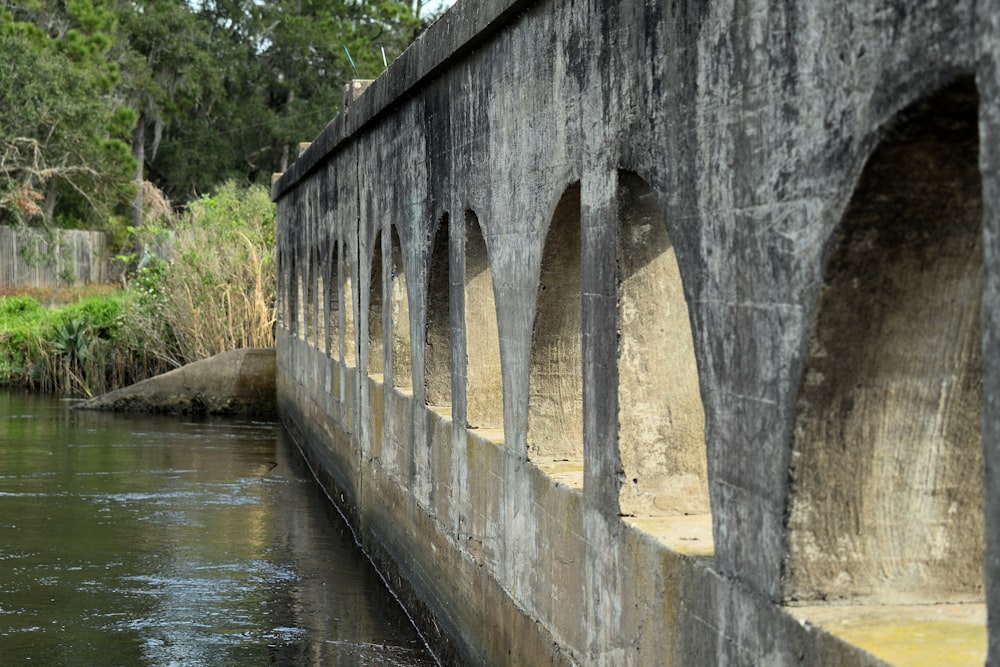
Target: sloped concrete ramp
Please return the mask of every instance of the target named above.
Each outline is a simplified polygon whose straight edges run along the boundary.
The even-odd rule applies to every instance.
[[[225,352],[78,404],[75,409],[172,414],[203,414],[212,415],[269,417],[275,415],[275,352],[273,348],[261,349],[244,348]]]

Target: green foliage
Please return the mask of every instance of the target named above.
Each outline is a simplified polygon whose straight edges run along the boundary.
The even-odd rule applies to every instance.
[[[134,382],[171,368],[170,364],[155,357],[145,346],[141,333],[132,317],[135,313],[134,298],[130,291],[121,291],[105,296],[91,297],[60,308],[46,309],[31,297],[0,297],[0,385],[7,384],[67,394],[90,395]]]
[[[42,308],[37,300],[29,296],[13,296],[0,299],[0,326],[7,322],[15,319],[22,320],[31,320],[41,315]]]
[[[230,181],[221,185],[213,195],[204,197],[189,204],[187,213],[176,227],[178,233],[184,232],[197,236],[207,235],[211,240],[232,244],[240,238],[248,238],[252,244],[269,248],[275,243],[275,207],[266,188],[259,186],[241,187]]]
[[[69,360],[78,362],[93,359],[93,349],[97,341],[91,334],[89,328],[82,320],[76,319],[63,323],[57,330],[52,345],[57,354],[68,356]]]
[[[161,305],[163,301],[162,287],[165,280],[168,266],[167,262],[154,257],[135,272],[133,279],[133,288],[137,293],[141,303],[157,306]]]
[[[382,49],[391,61],[422,28],[419,0],[412,4],[387,0],[278,0],[274,2],[155,0],[0,0],[0,223],[107,229],[133,280],[129,290],[52,311],[27,298],[0,299],[0,381],[69,393],[99,392],[227,348],[272,344],[274,313],[274,209],[265,187],[274,171],[284,170],[298,142],[315,137],[338,110],[342,85],[352,78],[373,78],[383,70]],[[163,192],[176,200],[191,202],[184,216],[176,221]],[[168,244],[175,248],[169,263],[157,258]],[[249,189],[234,184],[259,183]]]
[[[284,171],[298,143],[315,137],[338,110],[342,86],[353,78],[373,78],[383,71],[383,49],[389,61],[397,56],[422,28],[421,0],[276,0],[272,2],[157,0],[0,0],[0,88],[5,94],[0,109],[0,224],[68,224],[101,228],[110,219],[128,215],[143,193],[135,187],[147,178],[175,201],[195,200],[228,180],[268,184],[273,171]]]
[[[107,59],[116,24],[114,14],[99,0],[78,0],[61,5],[51,2],[15,3],[10,9],[0,4],[0,53],[4,53],[0,76],[0,90],[4,90],[4,102],[0,106],[0,224],[53,223],[55,219],[83,221],[98,228],[111,212],[129,200],[135,163],[122,130],[132,116],[113,91],[118,79],[118,66]]]
[[[147,252],[139,261],[128,288],[102,296],[93,296],[57,309],[44,308],[35,298],[24,296],[0,298],[0,385],[13,384],[61,393],[90,395],[128,384],[165,370],[233,348],[273,346],[275,283],[273,254],[275,209],[263,186],[246,188],[227,183],[214,194],[192,203],[184,216],[172,223],[170,229],[151,226],[129,230],[140,248],[172,245],[169,262]]]

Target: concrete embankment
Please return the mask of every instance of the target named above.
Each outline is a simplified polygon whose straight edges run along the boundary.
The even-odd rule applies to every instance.
[[[275,415],[275,352],[273,348],[261,349],[243,349],[228,351],[78,404],[75,408],[81,409],[172,414],[192,414],[270,416]]]

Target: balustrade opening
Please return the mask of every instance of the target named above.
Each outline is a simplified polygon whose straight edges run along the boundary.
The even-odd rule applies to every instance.
[[[580,185],[576,183],[567,188],[558,203],[549,226],[543,251],[533,333],[529,378],[529,405],[527,439],[529,458],[540,462],[573,462],[583,464],[582,335]]]
[[[709,514],[704,414],[689,315],[679,267],[655,194],[643,180],[630,172],[620,172],[618,190],[619,223],[618,352],[619,451],[625,475],[619,497],[622,514],[637,516]]]
[[[451,407],[451,344],[449,254],[449,218],[446,213],[438,222],[432,248],[428,284],[427,312],[425,345],[425,399],[427,404],[440,407]]]
[[[467,422],[469,428],[503,430],[503,397],[497,313],[491,268],[487,248],[478,218],[473,211],[465,211],[465,274],[464,278],[466,341],[466,386]]]
[[[391,269],[390,298],[393,386],[398,389],[409,391],[412,386],[411,350],[409,308],[407,280],[402,248],[396,227],[391,226]]]
[[[805,362],[797,408],[785,569],[785,595],[788,602],[835,601],[895,603],[981,600],[983,596],[982,379],[980,316],[982,293],[982,197],[978,158],[978,95],[971,77],[906,108],[869,159],[839,227],[827,264]]]

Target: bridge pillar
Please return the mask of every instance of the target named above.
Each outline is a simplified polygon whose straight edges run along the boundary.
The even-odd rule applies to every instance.
[[[982,323],[983,387],[983,425],[985,548],[984,572],[988,619],[988,644],[987,665],[1000,666],[1000,46],[1000,2],[992,0],[981,4],[979,19],[986,28],[981,36],[980,65],[977,80],[981,101],[979,112],[980,134],[980,152],[979,161],[983,182],[983,201],[984,277]]]

